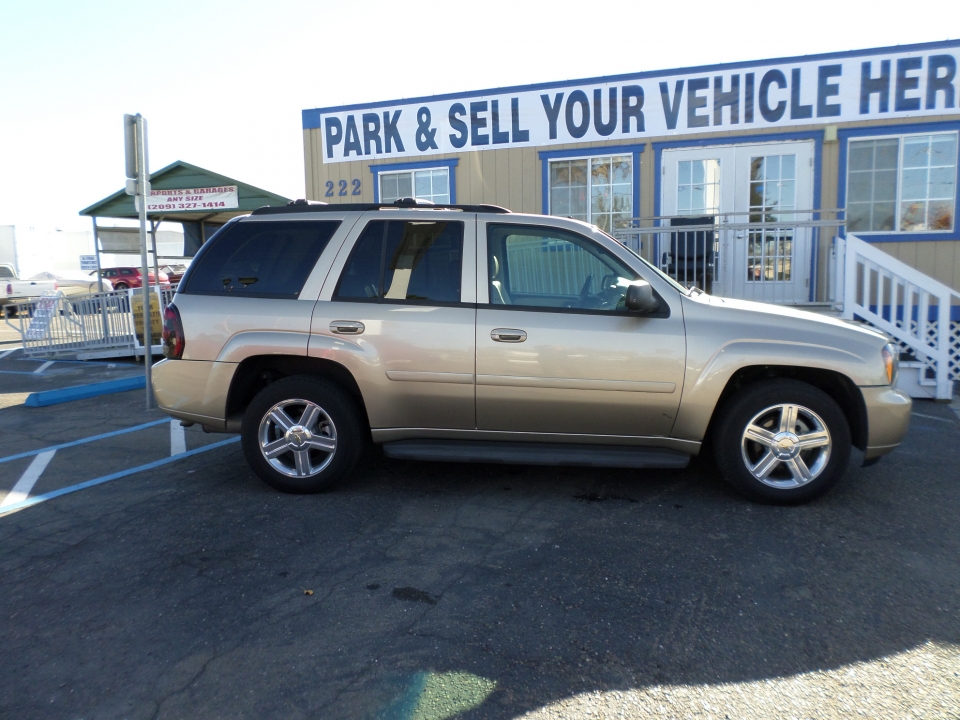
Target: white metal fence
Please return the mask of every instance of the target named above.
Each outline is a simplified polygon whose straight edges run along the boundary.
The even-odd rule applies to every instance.
[[[142,297],[142,289],[130,289],[96,294],[68,297],[62,293],[4,307],[5,322],[21,334],[25,357],[75,354],[80,358],[132,356],[144,353],[142,343],[137,336],[133,314],[135,294]],[[153,288],[154,300],[161,308],[172,301],[175,289]],[[154,351],[160,353],[159,336],[151,339]]]
[[[696,287],[720,296],[784,304],[801,304],[816,301],[818,253],[822,237],[832,238],[846,221],[819,218],[820,210],[771,213],[724,213],[701,217],[653,217],[632,219],[631,227],[616,229],[614,236],[637,253],[649,248],[655,265],[686,287]]]

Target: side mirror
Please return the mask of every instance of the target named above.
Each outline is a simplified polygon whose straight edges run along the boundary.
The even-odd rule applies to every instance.
[[[660,309],[660,304],[654,294],[653,289],[648,282],[640,280],[635,282],[628,286],[625,299],[625,306],[629,311],[644,314],[655,312]]]

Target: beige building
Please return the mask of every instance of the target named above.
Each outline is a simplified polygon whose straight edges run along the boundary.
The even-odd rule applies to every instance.
[[[621,239],[669,273],[723,295],[797,304],[830,300],[834,282],[830,260],[845,232],[859,237],[956,290],[960,289],[960,230],[957,226],[958,136],[960,130],[960,40],[551,83],[303,111],[307,198],[327,202],[390,202],[405,196],[441,203],[496,204],[516,211],[568,216],[591,222]]]

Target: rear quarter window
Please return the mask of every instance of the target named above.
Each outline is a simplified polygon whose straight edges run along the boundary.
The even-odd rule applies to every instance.
[[[186,283],[181,283],[180,292],[185,294],[220,295],[289,299],[296,299],[320,256],[339,226],[340,221],[278,221],[274,222],[239,222],[218,234],[192,264]]]

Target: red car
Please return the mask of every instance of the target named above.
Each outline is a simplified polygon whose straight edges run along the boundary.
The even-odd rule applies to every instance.
[[[111,282],[115,290],[123,290],[129,288],[138,288],[142,287],[142,274],[140,269],[136,267],[117,267],[115,268],[105,268],[101,269],[102,276]],[[164,273],[160,271],[159,275],[161,288],[170,288],[170,281],[168,276]],[[152,285],[157,285],[156,275],[151,271],[149,274],[149,280]]]

